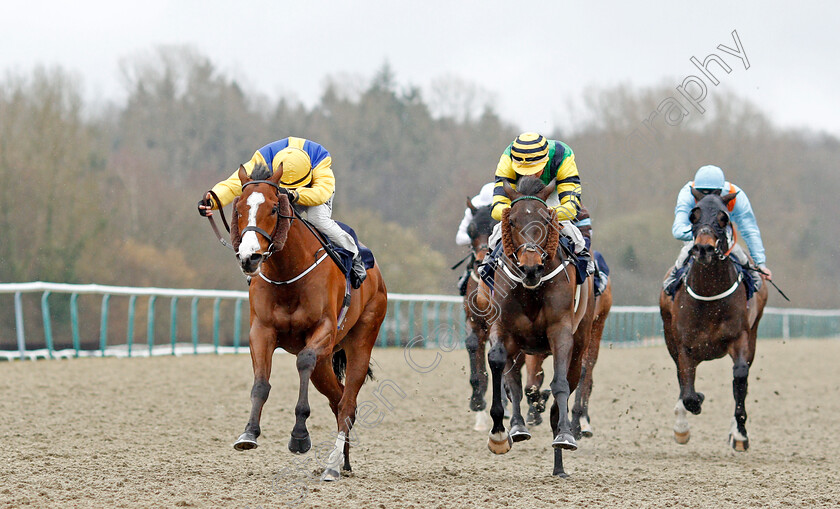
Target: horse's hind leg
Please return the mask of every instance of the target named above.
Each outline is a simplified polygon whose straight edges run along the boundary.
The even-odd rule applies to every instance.
[[[486,333],[481,337],[473,330],[466,339],[466,347],[468,352],[470,365],[470,384],[472,388],[472,393],[469,406],[472,411],[476,413],[476,422],[474,426],[474,430],[479,431],[485,431],[489,429],[489,424],[487,420],[485,395],[487,390],[488,382],[488,376],[484,357],[485,355]]]
[[[257,438],[261,433],[259,422],[262,409],[268,397],[271,388],[269,382],[271,371],[273,350],[276,343],[273,332],[254,324],[251,328],[249,335],[250,349],[254,374],[254,381],[251,392],[251,399],[252,407],[249,420],[244,431],[233,445],[235,449],[241,451],[257,448]]]
[[[597,323],[593,326],[593,330],[587,350],[584,356],[580,384],[576,389],[574,406],[572,410],[572,429],[576,438],[582,437],[591,437],[593,434],[589,418],[588,409],[588,405],[593,386],[593,372],[599,353],[601,334],[603,330],[603,321],[600,325],[600,330],[595,330]]]
[[[534,355],[527,355],[525,363],[526,367],[527,379],[525,392],[529,407],[527,415],[526,424],[536,426],[543,422],[542,414],[545,410],[545,404],[550,394],[550,390],[540,391],[542,385],[544,380],[544,371],[542,365],[547,355],[538,354]]]
[[[755,344],[745,331],[741,336],[730,348],[730,355],[733,360],[733,393],[735,401],[735,411],[729,434],[729,442],[734,451],[743,452],[749,448],[749,441],[745,425],[747,418],[745,403],[747,391],[749,369],[753,359],[755,350]]]

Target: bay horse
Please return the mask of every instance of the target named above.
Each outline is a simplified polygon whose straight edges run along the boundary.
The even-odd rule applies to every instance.
[[[308,394],[310,380],[317,390],[326,396],[336,417],[338,432],[336,444],[327,461],[321,480],[331,481],[340,479],[339,466],[343,460],[342,470],[350,471],[349,449],[350,430],[355,420],[358,393],[369,371],[371,351],[386,313],[387,295],[384,282],[377,264],[368,271],[368,277],[358,290],[353,290],[343,323],[338,323],[347,287],[345,276],[335,263],[328,260],[320,242],[301,220],[295,218],[287,191],[278,185],[283,172],[282,165],[273,174],[266,168],[255,168],[250,177],[241,165],[239,172],[243,192],[234,204],[231,237],[242,271],[252,277],[249,288],[250,316],[249,344],[254,376],[251,398],[252,408],[245,430],[233,446],[239,451],[257,448],[261,412],[269,394],[273,351],[279,347],[296,356],[296,366],[299,376],[299,393],[295,411],[296,419],[288,446],[292,453],[305,454],[312,446],[306,423],[310,413]]]
[[[467,229],[471,245],[471,262],[467,269],[470,277],[467,283],[463,306],[468,334],[465,343],[469,358],[470,368],[470,383],[472,390],[469,407],[476,415],[474,430],[481,431],[489,431],[489,419],[485,411],[486,403],[485,396],[488,384],[488,376],[485,363],[485,347],[489,332],[489,325],[495,317],[495,310],[490,293],[478,276],[477,269],[484,260],[489,251],[489,237],[497,221],[492,218],[491,212],[492,206],[475,207],[468,197],[466,206],[471,210],[473,217]]]
[[[613,302],[611,278],[608,278],[605,288],[601,294],[595,297],[595,310],[589,344],[585,352],[582,365],[581,380],[575,392],[575,397],[571,421],[572,430],[576,439],[583,437],[593,437],[590,417],[588,413],[589,403],[594,383],[593,374],[598,357],[605,324]],[[544,378],[544,372],[542,366],[546,355],[528,355],[526,359],[527,379],[525,392],[529,406],[526,423],[530,425],[538,425],[542,423],[541,413],[544,411],[547,398],[551,392],[547,390],[540,391]]]
[[[594,312],[594,299],[591,277],[578,286],[577,273],[571,260],[559,248],[559,226],[555,210],[544,203],[556,185],[544,186],[540,180],[532,177],[521,177],[516,191],[506,181],[504,189],[511,202],[502,219],[502,240],[504,252],[494,278],[494,300],[499,306],[499,316],[490,326],[491,349],[487,355],[492,378],[492,403],[490,412],[493,423],[487,445],[494,454],[506,454],[514,442],[531,439],[520,409],[523,392],[521,373],[525,354],[552,354],[555,375],[550,385],[554,397],[550,418],[553,433],[554,461],[553,475],[567,477],[562,464],[562,449],[577,450],[568,415],[568,398],[579,382],[583,357],[588,344]],[[509,433],[503,424],[502,383],[504,376],[512,406]]]
[[[728,256],[734,244],[726,235],[731,222],[726,206],[735,196],[735,192],[720,196],[716,194],[705,195],[692,189],[697,204],[690,213],[689,219],[692,226],[693,242],[690,252],[686,277],[672,299],[663,290],[660,294],[660,308],[667,348],[676,365],[680,391],[675,409],[676,419],[674,430],[676,443],[683,444],[689,442],[690,432],[686,411],[699,415],[704,398],[703,393],[696,392],[694,388],[696,369],[700,362],[720,358],[727,354],[733,359],[733,391],[735,402],[735,412],[730,426],[729,445],[736,451],[742,452],[748,449],[749,441],[745,425],[747,414],[745,408],[748,374],[755,355],[757,330],[767,299],[767,285],[763,284],[751,299],[747,300],[746,282],[732,259]]]

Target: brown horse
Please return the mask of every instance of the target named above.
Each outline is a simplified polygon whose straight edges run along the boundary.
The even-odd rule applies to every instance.
[[[613,302],[611,279],[607,279],[606,285],[602,293],[595,298],[595,312],[589,344],[584,355],[581,375],[582,379],[575,392],[575,401],[572,411],[571,427],[575,438],[586,437],[592,437],[593,433],[588,412],[590,396],[592,392],[594,367],[597,361],[606,320]],[[546,390],[540,391],[544,379],[543,362],[547,355],[528,355],[526,359],[527,377],[525,393],[529,404],[529,408],[526,422],[530,425],[538,425],[542,423],[541,413],[545,410],[545,403],[550,392]]]
[[[254,374],[254,384],[251,392],[252,410],[245,430],[233,446],[239,451],[257,447],[261,411],[268,396],[273,352],[279,347],[296,356],[296,365],[299,375],[299,395],[295,410],[296,420],[288,447],[292,453],[306,453],[312,445],[305,421],[310,414],[308,395],[310,379],[319,392],[326,396],[336,417],[338,432],[335,448],[329,457],[321,480],[339,480],[339,465],[349,472],[350,430],[355,420],[357,395],[369,371],[370,354],[386,312],[387,292],[378,265],[369,270],[367,279],[359,289],[352,291],[351,301],[341,325],[338,320],[347,287],[344,274],[326,255],[319,241],[303,222],[294,217],[287,191],[278,185],[282,174],[282,165],[272,176],[267,169],[255,169],[250,178],[242,166],[238,174],[242,184],[242,194],[235,203],[231,236],[243,272],[253,277],[249,290],[250,312],[250,351]],[[346,369],[346,381],[340,380]]]
[[[697,205],[690,213],[694,243],[691,249],[686,278],[672,299],[662,291],[660,295],[660,309],[667,348],[676,365],[680,391],[676,407],[675,440],[681,444],[688,443],[691,431],[686,417],[686,410],[694,414],[700,414],[704,396],[694,390],[696,368],[700,362],[720,358],[727,354],[733,359],[733,391],[735,402],[735,411],[730,428],[729,442],[736,451],[744,451],[750,446],[745,425],[747,417],[745,403],[749,370],[755,355],[757,328],[767,300],[767,285],[763,284],[748,302],[746,295],[746,285],[738,269],[728,255],[732,248],[726,232],[731,220],[726,205],[735,197],[735,193],[719,196],[714,194],[704,195],[692,189]]]
[[[471,244],[471,262],[468,270],[470,275],[463,304],[467,328],[469,333],[465,341],[470,363],[470,382],[472,389],[469,408],[476,414],[474,429],[478,431],[489,431],[489,419],[485,411],[486,407],[485,395],[488,383],[488,376],[485,364],[485,347],[488,336],[490,323],[495,319],[495,310],[489,292],[478,277],[477,268],[484,260],[489,250],[488,242],[494,226],[497,222],[491,217],[491,206],[475,207],[467,198],[467,207],[472,211],[473,217],[467,229]]]
[[[554,364],[554,376],[550,385],[554,398],[550,417],[554,439],[554,475],[566,477],[562,462],[562,449],[577,450],[568,415],[568,397],[578,384],[583,356],[588,344],[594,312],[594,300],[591,277],[578,286],[575,268],[559,248],[559,228],[555,211],[544,202],[554,189],[554,185],[544,186],[540,180],[532,177],[522,177],[516,191],[506,182],[504,187],[512,205],[502,214],[502,241],[505,253],[494,278],[494,299],[499,305],[500,314],[490,327],[491,348],[488,357],[492,380],[492,403],[490,411],[493,423],[487,445],[493,453],[502,454],[509,451],[513,442],[531,438],[519,408],[523,395],[521,373],[525,354],[551,354]],[[504,375],[512,407],[510,434],[503,424],[502,383]]]

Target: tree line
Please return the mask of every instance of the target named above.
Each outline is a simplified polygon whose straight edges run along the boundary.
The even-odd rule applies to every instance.
[[[328,79],[318,104],[310,108],[288,99],[273,100],[248,91],[248,85],[222,73],[209,58],[185,47],[160,47],[145,56],[122,62],[127,101],[91,112],[72,73],[61,68],[37,69],[23,75],[5,75],[0,87],[0,281],[45,281],[146,286],[245,289],[244,279],[228,251],[218,245],[204,219],[196,213],[196,203],[204,191],[228,175],[265,143],[291,135],[317,140],[332,153],[337,183],[334,218],[350,223],[378,257],[390,292],[454,293],[457,275],[447,268],[467,252],[454,244],[454,234],[464,212],[464,201],[492,178],[499,156],[519,131],[499,116],[474,85],[456,79],[441,82],[430,99],[415,86],[401,85],[387,63],[362,86],[338,75]],[[628,143],[628,139],[669,91],[665,86],[640,89],[621,87],[588,90],[574,128],[542,134],[566,142],[574,149],[583,184],[583,200],[593,215],[594,245],[613,267],[614,292],[617,304],[655,304],[661,280],[681,247],[669,234],[677,192],[702,164],[716,164],[750,196],[762,232],[770,268],[796,307],[840,307],[839,279],[829,275],[840,255],[838,238],[840,140],[827,134],[779,129],[750,101],[715,90],[708,99],[708,111],[673,128],[663,126],[649,132],[644,145]],[[785,305],[778,297],[771,297],[771,305]]]

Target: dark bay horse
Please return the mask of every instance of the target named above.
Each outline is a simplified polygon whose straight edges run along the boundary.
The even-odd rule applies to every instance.
[[[607,318],[613,302],[611,279],[607,279],[606,285],[602,293],[595,298],[595,314],[590,335],[590,340],[584,355],[582,366],[581,380],[575,392],[575,401],[572,410],[571,426],[575,438],[586,437],[593,437],[593,432],[588,412],[590,399],[594,382],[593,378],[594,368],[598,358],[602,338]],[[541,414],[544,410],[549,390],[540,391],[544,378],[544,373],[542,366],[546,355],[528,355],[526,359],[527,379],[525,392],[529,405],[527,425],[538,425],[542,423]]]
[[[686,278],[672,299],[662,291],[660,295],[660,309],[667,348],[676,365],[680,391],[676,407],[675,440],[682,445],[689,441],[690,431],[686,411],[699,415],[704,398],[694,387],[696,368],[700,362],[720,358],[727,354],[733,359],[733,389],[735,408],[729,435],[730,445],[739,453],[748,449],[749,443],[745,423],[747,418],[745,403],[749,370],[755,355],[757,328],[767,300],[767,284],[763,286],[747,301],[746,285],[737,267],[728,255],[732,248],[726,232],[731,223],[726,205],[735,197],[735,193],[719,196],[715,194],[704,195],[692,188],[697,205],[689,215],[695,244],[691,247]]]
[[[305,453],[311,448],[311,440],[305,424],[310,412],[308,393],[310,380],[319,392],[326,396],[337,421],[338,436],[321,480],[339,480],[340,466],[349,472],[349,432],[355,420],[357,395],[369,371],[370,354],[386,312],[387,292],[378,265],[369,270],[367,279],[358,290],[353,290],[350,305],[339,329],[339,314],[347,287],[344,274],[326,255],[315,235],[299,220],[294,219],[287,191],[278,185],[282,172],[282,165],[273,175],[266,169],[255,169],[250,178],[242,166],[238,174],[242,184],[242,194],[235,203],[231,237],[243,272],[252,276],[249,291],[250,313],[250,350],[255,380],[251,393],[252,410],[245,430],[233,446],[239,451],[256,448],[261,412],[270,390],[269,380],[274,350],[279,347],[295,355],[299,379],[299,395],[295,410],[296,420],[288,447],[292,453]],[[346,371],[344,384],[341,379]]]
[[[488,356],[492,380],[492,403],[490,411],[493,423],[487,445],[494,454],[504,454],[510,450],[513,442],[531,438],[519,407],[523,396],[521,373],[526,354],[552,354],[555,374],[550,385],[554,398],[550,418],[554,439],[554,475],[566,477],[562,462],[562,449],[577,450],[568,415],[568,398],[579,382],[583,357],[588,344],[594,312],[594,297],[591,277],[579,286],[574,266],[559,248],[559,227],[555,211],[544,202],[556,186],[544,186],[540,180],[532,177],[522,177],[516,191],[506,182],[504,189],[512,204],[502,215],[502,241],[505,253],[494,279],[494,299],[499,305],[499,315],[490,328],[491,347]],[[511,428],[506,430],[503,422],[502,381],[504,376],[512,405]]]
[[[482,263],[489,250],[488,240],[496,222],[491,215],[491,206],[474,207],[468,197],[466,206],[471,210],[473,217],[467,229],[471,244],[471,263],[468,269],[470,275],[463,304],[468,334],[465,342],[469,357],[470,367],[470,382],[472,389],[469,408],[476,414],[474,429],[478,431],[489,431],[489,418],[485,410],[486,406],[485,396],[488,383],[488,376],[485,363],[485,347],[488,337],[490,324],[495,317],[495,310],[487,286],[482,284],[477,272],[477,267]]]

